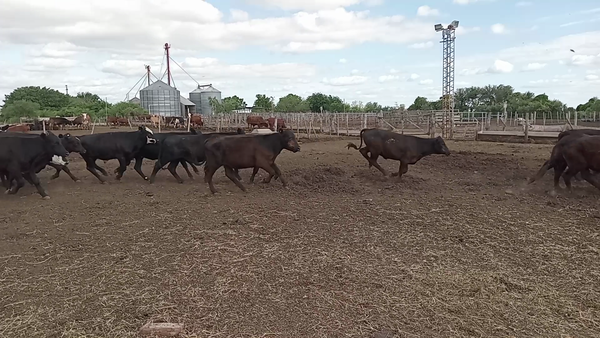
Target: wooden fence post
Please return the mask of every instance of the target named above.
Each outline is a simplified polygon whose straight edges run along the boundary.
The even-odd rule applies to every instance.
[[[530,113],[527,113],[526,116],[525,120],[525,124],[524,139],[525,143],[528,143],[529,141],[529,125]]]

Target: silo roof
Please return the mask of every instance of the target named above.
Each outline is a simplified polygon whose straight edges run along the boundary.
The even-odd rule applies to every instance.
[[[181,104],[184,104],[186,106],[195,106],[195,103],[194,103],[186,98],[182,96],[180,96],[180,100]]]
[[[177,91],[177,89],[170,86],[164,82],[160,80],[158,80],[156,81],[150,85],[140,90],[141,91],[161,90]]]
[[[210,85],[199,87],[190,92],[191,93],[211,92],[220,92],[220,91],[213,87],[212,84]]]

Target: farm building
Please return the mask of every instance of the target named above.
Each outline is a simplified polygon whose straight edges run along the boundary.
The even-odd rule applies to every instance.
[[[212,108],[210,104],[210,98],[216,98],[221,103],[221,92],[213,87],[212,84],[210,84],[206,86],[199,86],[189,94],[189,100],[195,104],[195,110],[189,112],[205,115],[213,115]]]
[[[187,99],[180,95],[180,91],[159,80],[142,89],[140,91],[141,106],[147,110],[151,114],[172,117],[186,117],[188,112],[195,112],[195,103]]]

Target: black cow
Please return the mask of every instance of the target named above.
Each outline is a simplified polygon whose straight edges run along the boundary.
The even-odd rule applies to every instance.
[[[386,130],[374,129],[363,129],[360,133],[360,146],[358,147],[353,143],[348,143],[347,148],[353,148],[358,150],[366,158],[369,163],[369,168],[374,165],[384,176],[388,176],[386,171],[377,162],[379,155],[385,159],[399,160],[400,164],[398,173],[392,173],[391,176],[396,176],[400,177],[407,172],[409,164],[414,164],[424,157],[433,154],[441,154],[450,155],[450,151],[441,137],[431,138],[422,138],[410,135],[403,135]],[[363,138],[366,147],[362,148]]]
[[[280,178],[284,187],[288,186],[285,180],[281,175],[281,172],[275,163],[275,160],[282,150],[286,149],[295,153],[300,151],[300,147],[294,135],[293,131],[280,129],[277,133],[262,135],[252,135],[226,136],[207,140],[205,144],[206,161],[205,166],[205,182],[207,182],[212,193],[216,193],[212,180],[214,173],[222,166],[224,167],[226,176],[238,186],[243,191],[247,191],[240,181],[236,170],[247,168],[254,168],[253,177],[260,167],[269,173],[269,177],[264,181],[268,183],[272,177]]]
[[[33,185],[35,186],[39,194],[45,199],[49,198],[48,194],[41,185],[36,173],[37,167],[44,166],[52,160],[53,156],[58,156],[63,159],[67,157],[68,153],[57,136],[51,132],[43,132],[37,137],[0,137],[0,173],[7,174],[9,184],[14,180],[16,184],[8,189],[6,193],[11,194],[16,194],[20,188],[24,187],[24,176]]]
[[[62,145],[66,149],[68,153],[83,153],[86,151],[83,147],[79,138],[71,135],[68,133],[64,135],[60,133],[58,136]],[[71,178],[74,181],[79,182],[79,179],[72,174],[68,168],[66,163],[61,159],[53,158],[50,162],[45,164],[41,163],[39,165],[35,170],[36,173],[39,173],[47,165],[52,167],[56,169],[56,173],[51,177],[51,180],[59,177],[60,170],[64,170]],[[40,136],[35,134],[31,134],[15,133],[8,132],[0,134],[0,137],[24,137],[35,138]],[[3,183],[5,178],[3,176]]]
[[[572,129],[574,130],[570,130],[564,131],[559,133],[558,137],[558,141],[559,141],[564,137],[571,135],[600,135],[600,130],[596,129]]]
[[[244,130],[239,128],[234,132],[219,132],[204,134],[200,133],[191,137],[186,137],[186,135],[177,135],[177,133],[172,133],[174,136],[169,137],[162,142],[159,142],[159,155],[150,178],[148,182],[153,183],[158,170],[168,163],[167,168],[179,183],[183,183],[183,181],[176,171],[178,163],[190,163],[193,167],[195,172],[199,174],[194,165],[200,165],[205,162],[204,145],[206,140],[230,135],[245,134]],[[192,180],[193,178],[188,170],[188,175]]]
[[[600,172],[600,152],[598,151],[600,148],[600,136],[594,136],[585,134],[580,137],[574,139],[570,147],[566,147],[563,151],[563,158],[565,159],[568,168],[563,175],[563,179],[568,190],[571,191],[571,178],[576,174],[580,172],[583,178],[598,189],[600,189],[600,183],[593,176],[590,171]]]
[[[97,169],[105,176],[108,176],[107,172],[96,164],[96,160],[100,159],[105,161],[113,159],[117,159],[120,165],[118,169],[116,179],[120,180],[127,168],[127,164],[131,162],[146,144],[152,144],[157,142],[153,135],[153,132],[149,128],[140,126],[137,131],[129,132],[114,132],[86,135],[80,137],[81,142],[86,151],[85,153],[81,154],[86,163],[86,169],[92,173],[102,184],[106,181],[98,174]]]

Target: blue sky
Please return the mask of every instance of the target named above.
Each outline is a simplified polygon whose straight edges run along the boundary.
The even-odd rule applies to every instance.
[[[224,96],[239,95],[251,105],[257,92],[278,98],[290,92],[305,96],[317,91],[339,96],[348,101],[376,101],[385,105],[399,103],[410,104],[418,94],[435,100],[441,93],[441,46],[432,24],[460,20],[456,43],[456,87],[493,84],[509,84],[522,91],[544,92],[571,105],[577,105],[600,93],[600,16],[600,2],[587,0],[571,1],[456,0],[419,1],[359,0],[227,0],[215,1],[171,0],[167,8],[158,0],[140,0],[134,3],[111,0],[80,2],[76,1],[6,0],[0,13],[0,65],[5,70],[0,77],[0,92],[2,96],[18,86],[31,85],[48,86],[62,91],[67,83],[71,93],[86,91],[95,92],[113,102],[122,100],[142,75],[147,63],[159,77],[164,43],[171,42],[172,57],[201,84],[212,83]],[[197,84],[173,64],[175,83],[185,97]]]

